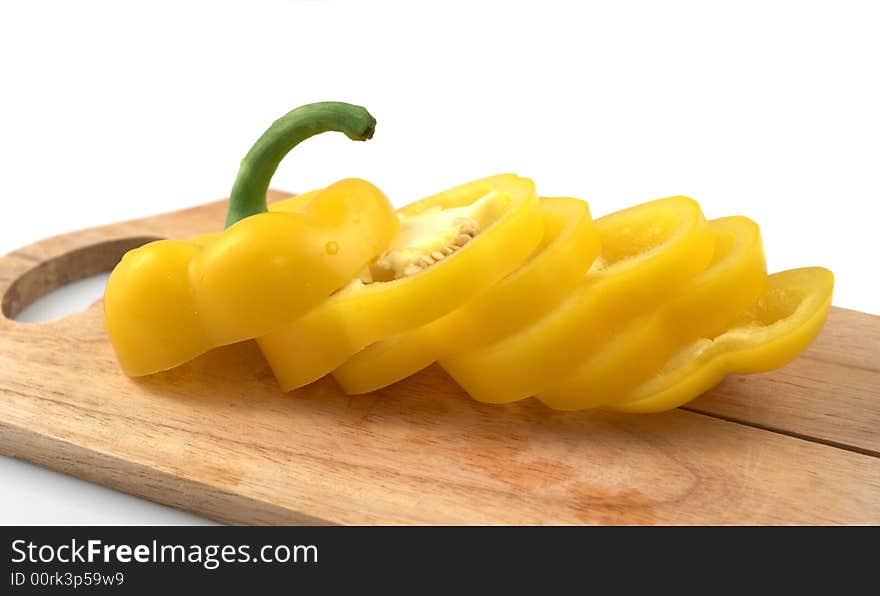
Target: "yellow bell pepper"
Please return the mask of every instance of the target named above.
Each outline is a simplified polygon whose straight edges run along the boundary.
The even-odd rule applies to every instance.
[[[736,317],[757,301],[766,283],[766,264],[758,225],[744,217],[728,217],[710,221],[709,225],[715,237],[715,248],[712,263],[678,294],[657,309],[635,319],[615,333],[606,343],[559,384],[538,394],[537,398],[554,409],[571,410],[590,408],[614,401],[627,393],[658,371],[675,352],[699,337],[714,336],[730,326]]]
[[[683,405],[718,384],[728,373],[748,374],[773,370],[789,362],[805,351],[821,330],[830,309],[834,282],[833,274],[825,268],[813,267],[780,272],[769,276],[764,292],[755,305],[748,309],[730,328],[711,339],[705,338],[698,339],[674,355],[657,375],[638,387],[610,408],[620,411],[638,413],[660,412]]]
[[[474,398],[482,402],[505,403],[535,395],[570,373],[608,340],[621,325],[658,305],[678,291],[709,264],[714,250],[714,238],[697,203],[687,197],[673,197],[650,202],[603,217],[595,222],[602,243],[602,252],[580,285],[556,308],[530,325],[493,344],[442,359],[439,364]]]
[[[544,226],[544,238],[530,257],[516,270],[468,303],[445,316],[412,331],[372,344],[355,355],[334,371],[333,376],[348,394],[357,394],[373,391],[408,377],[436,361],[457,351],[475,348],[503,338],[552,309],[580,282],[599,252],[599,238],[586,202],[571,198],[540,198],[540,205]]]
[[[284,391],[288,391],[312,382],[328,374],[365,347],[375,342],[412,330],[444,315],[492,286],[518,266],[533,250],[543,236],[543,224],[533,181],[508,174],[486,178],[439,193],[401,208],[398,212],[400,231],[382,255],[371,263],[358,278],[305,315],[258,338],[258,343]]]
[[[296,144],[312,135],[331,130],[339,131],[356,140],[370,139],[376,122],[365,109],[347,104],[325,103],[300,107],[272,124],[243,160],[231,194],[226,231],[203,235],[191,241],[165,240],[150,243],[128,252],[112,272],[104,295],[105,327],[124,372],[135,377],[174,367],[216,346],[257,337],[307,312],[340,288],[384,250],[398,230],[399,223],[392,206],[380,190],[364,180],[345,179],[322,190],[275,205],[267,214],[266,197],[269,181],[283,156]]]

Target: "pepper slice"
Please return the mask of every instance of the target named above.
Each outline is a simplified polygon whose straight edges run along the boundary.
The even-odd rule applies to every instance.
[[[282,202],[267,213],[266,194],[270,178],[285,154],[302,140],[324,131],[341,131],[354,140],[370,139],[376,122],[364,108],[340,103],[322,103],[300,107],[275,122],[259,139],[243,161],[231,194],[226,231],[199,236],[190,241],[166,240],[150,243],[128,252],[112,272],[104,296],[105,326],[124,373],[136,377],[177,366],[217,346],[257,337],[311,309],[340,287],[386,248],[400,226],[390,203],[380,190],[364,180],[346,179],[304,197]]]
[[[728,327],[740,314],[757,301],[766,283],[766,265],[759,227],[748,218],[735,216],[710,221],[709,226],[715,236],[715,248],[712,263],[678,294],[654,311],[633,320],[590,358],[581,364],[574,373],[556,386],[537,395],[538,399],[554,409],[573,410],[595,407],[611,402],[630,392],[642,382],[657,372],[674,353],[697,338],[716,335]]]
[[[348,394],[359,394],[376,390],[408,377],[439,359],[459,350],[475,348],[498,340],[540,317],[561,302],[582,279],[600,250],[599,238],[586,202],[572,198],[543,198],[539,200],[545,231],[541,243],[520,267],[486,291],[453,312],[415,330],[372,344],[353,356],[333,372],[334,377]]]
[[[439,363],[473,398],[484,402],[507,403],[537,394],[572,371],[611,337],[615,330],[637,315],[653,308],[678,291],[710,263],[714,247],[714,239],[697,202],[685,197],[674,197],[653,201],[600,218],[595,223],[600,236],[602,251],[583,281],[561,305],[534,323],[491,345],[443,359]]]
[[[510,174],[504,174],[471,182],[407,205],[399,210],[400,231],[385,252],[365,269],[359,277],[304,316],[259,338],[258,343],[284,391],[295,389],[325,376],[368,345],[416,328],[446,314],[468,300],[489,288],[517,267],[541,240],[544,228],[533,181]]]
[[[828,269],[813,267],[778,272],[768,277],[765,291],[755,305],[742,314],[730,329],[711,339],[703,338],[692,343],[672,357],[657,375],[637,388],[621,402],[609,406],[615,410],[634,413],[655,413],[679,407],[720,383],[727,374],[748,374],[773,370],[786,364],[806,350],[821,330],[831,306],[834,278]]]

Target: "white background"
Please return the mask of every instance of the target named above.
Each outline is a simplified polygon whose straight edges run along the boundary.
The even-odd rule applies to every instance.
[[[762,224],[770,270],[824,264],[837,274],[835,304],[880,314],[876,263],[880,164],[880,23],[872,2],[626,2],[356,2],[305,1],[199,2],[78,2],[4,2],[0,11],[0,182],[3,188],[0,254],[52,234],[180,208],[226,196],[241,157],[269,122],[301,103],[330,99],[365,104],[380,122],[370,143],[351,143],[340,135],[324,135],[301,146],[281,167],[272,186],[300,192],[350,175],[371,179],[399,205],[456,183],[509,170],[535,179],[542,195],[572,195],[589,200],[596,216],[661,195],[686,194],[700,200],[708,217],[744,213]],[[179,522],[199,519],[17,462],[0,458],[0,522]]]

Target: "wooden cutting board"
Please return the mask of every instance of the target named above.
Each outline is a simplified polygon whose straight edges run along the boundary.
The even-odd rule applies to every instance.
[[[72,475],[216,519],[232,523],[349,524],[880,524],[880,317],[835,308],[823,333],[808,353],[780,371],[751,377],[734,377],[685,408],[659,415],[641,416],[602,412],[558,413],[530,400],[501,407],[472,402],[437,366],[370,396],[347,397],[327,378],[291,395],[281,394],[253,341],[219,349],[177,369],[142,379],[129,379],[120,372],[102,326],[102,304],[49,323],[16,323],[10,318],[34,299],[67,282],[111,268],[126,250],[156,237],[183,238],[222,226],[224,201],[192,209],[53,237],[13,252],[0,260],[0,452]]]

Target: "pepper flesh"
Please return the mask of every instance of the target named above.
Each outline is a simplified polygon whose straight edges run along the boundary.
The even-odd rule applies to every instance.
[[[284,391],[295,389],[325,376],[363,348],[373,343],[416,328],[444,315],[468,300],[489,288],[517,267],[541,240],[544,230],[533,181],[510,174],[504,174],[475,181],[426,198],[401,208],[398,212],[402,228],[418,231],[423,228],[432,231],[430,225],[422,226],[416,218],[442,216],[443,210],[459,209],[480,203],[478,217],[484,217],[479,233],[462,247],[414,272],[407,272],[409,255],[405,246],[398,250],[392,259],[389,254],[382,255],[361,275],[368,280],[357,279],[302,317],[259,338],[258,343]],[[401,274],[386,281],[372,278],[384,273]]]
[[[703,338],[692,343],[672,357],[658,374],[609,407],[619,411],[637,413],[654,413],[676,408],[697,397],[719,383],[730,373],[748,374],[773,370],[786,364],[806,350],[821,330],[830,309],[834,282],[833,274],[825,268],[813,267],[780,272],[769,276],[765,290],[755,305],[742,314],[729,329],[711,339]]]
[[[554,409],[573,410],[595,407],[619,399],[659,370],[676,351],[699,337],[712,336],[724,330],[744,311],[758,300],[766,282],[766,265],[758,224],[744,217],[729,217],[709,221],[715,240],[713,262],[680,292],[657,309],[635,319],[615,333],[606,344],[557,385],[538,394],[537,398]]]
[[[267,182],[284,153],[299,141],[325,130],[338,130],[357,140],[371,137],[375,121],[364,108],[336,103],[305,106],[278,120],[256,144],[244,161],[230,199],[230,227],[221,233],[198,236],[193,241],[165,240],[150,243],[128,252],[112,272],[105,293],[105,327],[124,372],[135,377],[174,367],[216,346],[254,338],[306,312],[342,286],[386,247],[400,225],[389,201],[379,189],[364,180],[346,179],[301,198],[281,202],[265,214]]]
[[[408,377],[439,359],[459,350],[479,347],[507,336],[555,307],[580,282],[599,252],[599,238],[586,202],[572,198],[544,198],[539,199],[545,231],[541,243],[520,267],[486,291],[447,315],[411,331],[371,345],[353,356],[333,372],[334,377],[348,394],[358,394],[376,390]]]
[[[595,223],[601,239],[602,251],[583,281],[562,304],[532,324],[491,345],[443,359],[439,363],[474,399],[484,402],[505,403],[535,395],[574,370],[622,324],[657,305],[678,291],[710,263],[714,247],[714,239],[696,201],[685,197],[674,197],[653,201],[600,218]]]

